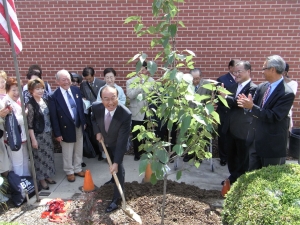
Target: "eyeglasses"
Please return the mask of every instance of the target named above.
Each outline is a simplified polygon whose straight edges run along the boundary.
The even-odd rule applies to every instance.
[[[109,99],[110,98],[103,98],[102,101],[104,102],[108,102],[113,101],[111,102],[115,101],[118,97],[115,96]]]
[[[266,70],[271,68],[273,67],[265,67],[267,68],[262,68],[262,70]]]

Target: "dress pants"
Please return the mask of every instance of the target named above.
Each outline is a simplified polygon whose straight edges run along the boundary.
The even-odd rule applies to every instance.
[[[82,164],[83,146],[83,137],[81,125],[79,128],[75,128],[76,130],[76,142],[68,143],[63,141],[61,142],[63,159],[63,169],[66,173],[68,175],[74,174],[82,171],[81,162]]]
[[[228,169],[230,173],[229,179],[232,183],[234,182],[242,175],[247,171],[248,171],[249,163],[249,151],[245,140],[238,138],[231,134],[226,141],[227,151],[227,155]]]
[[[259,156],[256,151],[255,146],[255,141],[252,141],[254,142],[250,145],[249,152],[249,171],[252,171],[257,169],[261,169],[262,167],[266,167],[270,165],[280,165],[285,164],[286,160],[286,157],[270,158],[264,158]]]
[[[116,174],[117,176],[123,191],[124,192],[125,173],[125,170],[123,165],[123,161],[119,164],[118,165],[118,173]],[[114,190],[113,199],[117,199],[121,198],[121,196],[116,184],[116,181],[114,184]],[[107,147],[107,150],[111,159],[112,163],[114,163],[114,156],[111,148]],[[111,179],[113,180],[114,178],[112,177]]]

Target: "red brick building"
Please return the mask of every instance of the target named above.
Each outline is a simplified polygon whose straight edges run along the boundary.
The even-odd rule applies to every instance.
[[[25,78],[26,71],[31,64],[38,64],[42,66],[43,72],[43,79],[50,82],[53,88],[56,87],[54,76],[57,71],[63,68],[72,71],[80,73],[85,66],[93,66],[97,77],[102,77],[102,71],[107,67],[114,67],[117,72],[117,84],[125,86],[126,75],[133,70],[134,65],[125,63],[136,53],[143,51],[151,58],[161,49],[149,49],[151,37],[137,37],[133,32],[133,24],[123,24],[126,17],[134,15],[141,15],[146,25],[155,24],[151,12],[151,1],[142,0],[76,0],[59,1],[49,0],[38,1],[24,0],[15,0],[23,44],[23,51],[18,55],[19,66],[23,82],[27,82]],[[230,59],[235,58],[250,61],[253,67],[252,78],[257,84],[264,80],[261,71],[265,58],[270,55],[277,54],[283,57],[290,65],[289,76],[300,83],[300,38],[299,34],[300,8],[300,0],[288,0],[266,1],[254,0],[250,1],[238,0],[186,0],[184,4],[179,4],[180,12],[177,19],[184,21],[186,28],[179,28],[176,46],[180,50],[188,49],[196,52],[195,66],[200,67],[206,77],[215,78],[227,72],[227,65]],[[5,70],[9,76],[15,76],[13,60],[8,45],[3,38],[0,42],[1,56],[0,69]],[[298,91],[294,104],[294,124],[300,128],[300,100]]]

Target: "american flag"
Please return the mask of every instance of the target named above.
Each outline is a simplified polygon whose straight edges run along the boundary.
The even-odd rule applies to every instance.
[[[16,13],[14,2],[14,0],[6,0],[7,4],[7,6],[10,18],[10,22],[12,31],[16,54],[19,54],[22,50],[22,42],[21,37],[20,30]],[[11,42],[8,29],[5,13],[4,5],[3,4],[3,0],[0,0],[0,34],[2,34],[7,42],[11,45]]]

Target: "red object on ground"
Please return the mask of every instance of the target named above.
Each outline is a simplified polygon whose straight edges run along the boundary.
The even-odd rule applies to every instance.
[[[226,179],[222,188],[222,189],[221,193],[224,198],[225,196],[230,189],[230,183],[229,179]]]
[[[66,222],[68,218],[66,217],[68,216],[62,214],[65,213],[67,208],[68,208],[69,204],[67,204],[65,205],[63,200],[58,198],[50,201],[45,205],[48,206],[48,209],[41,214],[41,218],[45,218],[49,217],[49,221],[59,223]]]

